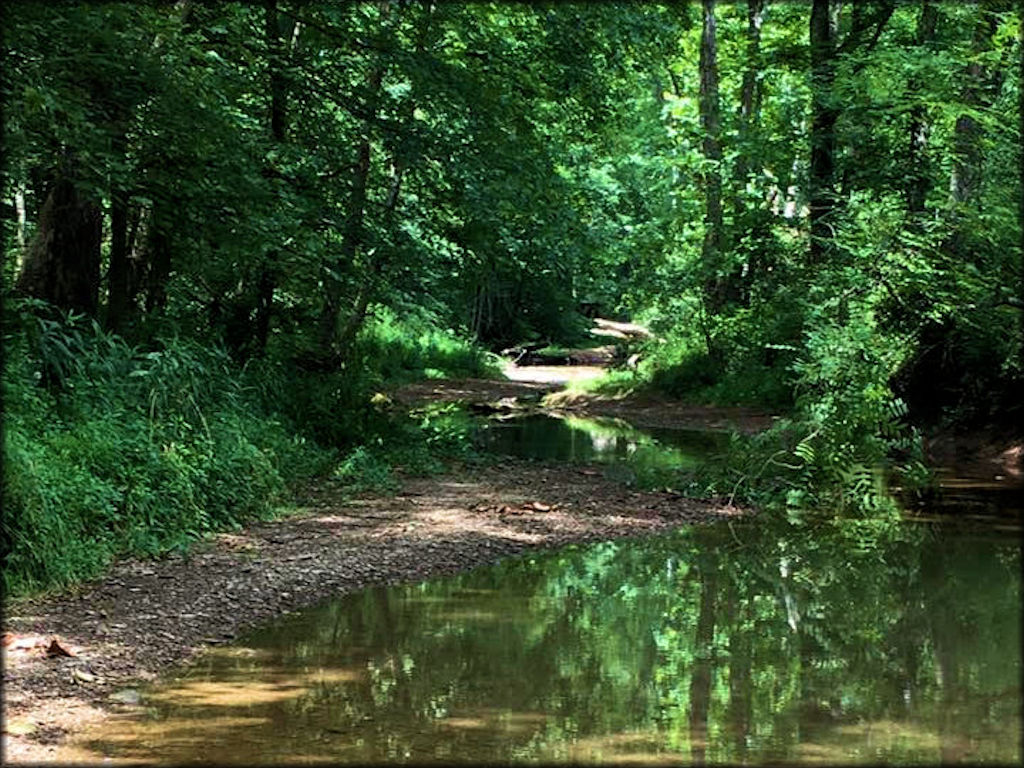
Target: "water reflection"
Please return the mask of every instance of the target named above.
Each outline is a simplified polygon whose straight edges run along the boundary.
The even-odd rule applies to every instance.
[[[671,480],[677,483],[682,473],[695,470],[712,457],[721,453],[729,446],[730,437],[727,433],[707,431],[668,429],[648,429],[641,431],[620,420],[612,419],[586,419],[568,416],[530,415],[486,421],[479,425],[475,439],[479,446],[488,452],[549,461],[588,462],[594,461],[618,465],[626,469],[632,477],[647,485],[655,485]]]
[[[226,763],[461,761],[792,763],[1020,762],[1020,541],[974,538],[968,530],[874,523],[823,523],[816,528],[769,527],[759,522],[684,529],[662,537],[605,543],[512,560],[451,578],[406,587],[366,590],[281,622],[231,648],[215,649],[185,676],[145,693],[142,713],[115,722],[75,746],[63,758],[110,756],[138,761]]]
[[[745,437],[718,431],[647,428],[640,431],[622,420],[535,414],[483,421],[477,428],[475,441],[487,452],[548,461],[599,462],[611,465],[608,474],[616,479],[650,488],[668,486],[679,488],[699,479],[701,466],[722,459],[731,447],[731,441],[743,441]],[[993,530],[1020,533],[1024,503],[1024,479],[1006,474],[978,474],[976,467],[935,467],[935,486],[922,492],[906,493],[899,497],[907,515],[918,521],[947,521],[949,516],[988,523]],[[883,474],[878,470],[881,484]]]

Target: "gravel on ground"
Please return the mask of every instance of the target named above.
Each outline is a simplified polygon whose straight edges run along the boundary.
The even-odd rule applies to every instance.
[[[419,581],[463,570],[534,549],[645,534],[741,514],[737,509],[662,492],[639,492],[617,483],[598,465],[554,465],[511,459],[498,464],[457,466],[446,475],[430,478],[404,477],[395,496],[346,499],[328,482],[304,490],[301,506],[275,521],[257,523],[233,533],[223,533],[195,546],[190,552],[157,560],[126,559],[114,565],[105,575],[70,592],[12,602],[5,606],[4,757],[7,762],[51,762],[66,738],[100,722],[131,700],[135,687],[178,669],[211,645],[228,643],[239,634],[285,613],[301,610],[333,595],[372,585]]]

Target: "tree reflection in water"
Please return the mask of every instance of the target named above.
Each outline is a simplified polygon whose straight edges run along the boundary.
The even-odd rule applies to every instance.
[[[281,622],[244,641],[246,648],[222,649],[205,657],[185,678],[153,689],[144,700],[149,714],[112,724],[77,747],[131,759],[219,762],[470,760],[757,762],[1020,762],[1020,540],[971,535],[955,527],[846,521],[797,526],[762,521],[688,528],[666,536],[577,547],[511,560],[452,578],[411,586],[365,590]]]

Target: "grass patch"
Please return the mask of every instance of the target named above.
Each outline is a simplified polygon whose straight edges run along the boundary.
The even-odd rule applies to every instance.
[[[333,476],[347,492],[386,491],[395,488],[394,467],[418,474],[441,471],[445,459],[468,454],[469,440],[463,415],[442,410],[407,416],[373,401],[373,390],[387,378],[486,373],[492,361],[482,350],[434,328],[378,320],[361,339],[362,364],[328,374],[303,372],[283,362],[253,361],[240,370],[223,351],[174,338],[161,339],[144,351],[84,320],[55,317],[37,303],[8,302],[5,319],[3,515],[0,538],[6,557],[3,579],[6,594],[16,596],[67,586],[98,574],[118,556],[155,556],[186,548],[197,538],[275,515],[298,481]]]

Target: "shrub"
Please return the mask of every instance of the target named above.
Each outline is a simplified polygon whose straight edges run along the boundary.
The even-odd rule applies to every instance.
[[[3,379],[5,412],[2,544],[7,555],[3,586],[14,594],[76,581],[94,575],[115,557],[126,553],[155,554],[179,547],[195,537],[268,514],[285,493],[286,481],[325,470],[336,453],[290,432],[253,391],[245,389],[224,353],[174,339],[161,341],[156,349],[143,353],[77,317],[56,322],[32,304],[10,302],[5,323],[6,362]]]

